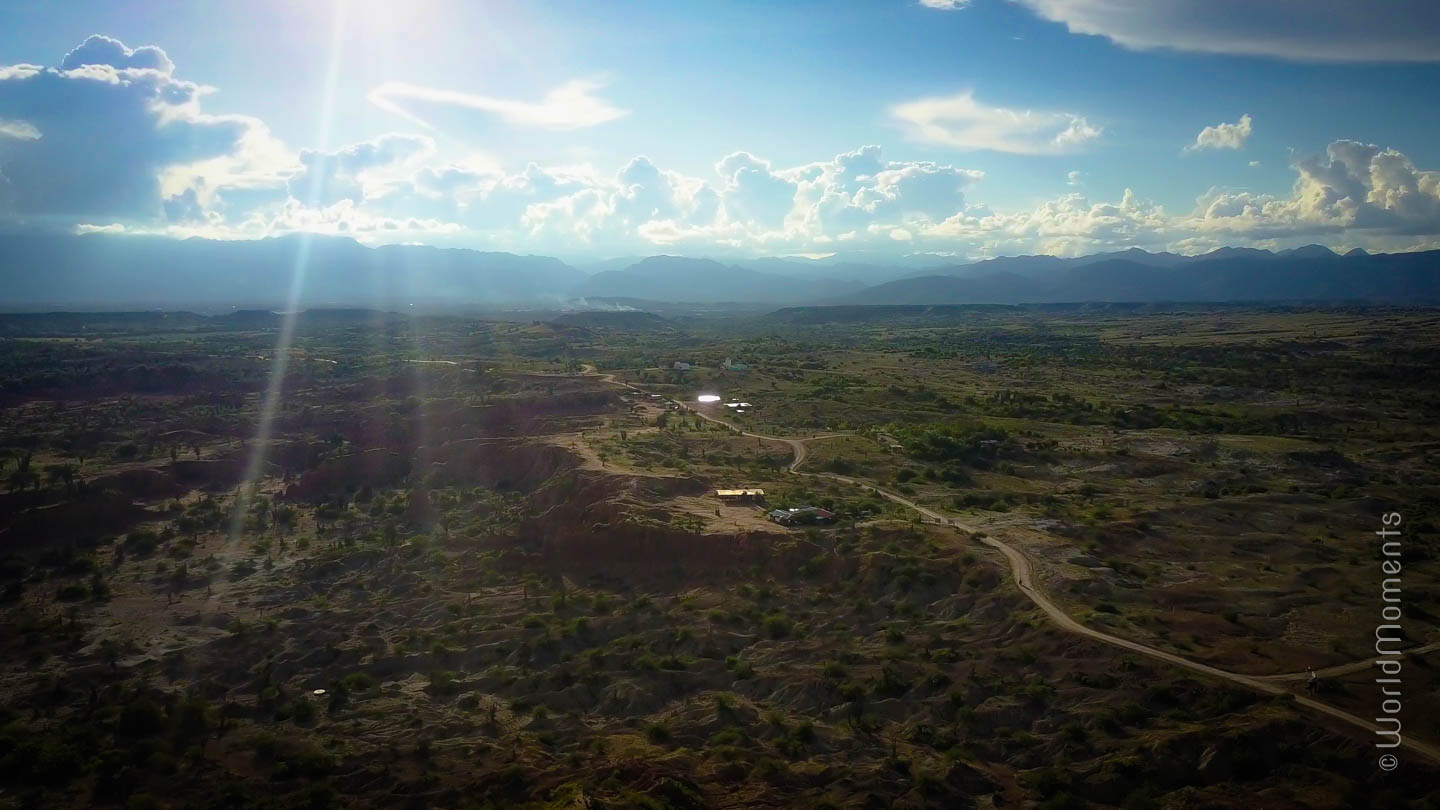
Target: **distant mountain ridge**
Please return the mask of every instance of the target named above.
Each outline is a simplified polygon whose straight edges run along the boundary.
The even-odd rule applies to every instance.
[[[828,279],[804,279],[763,272],[736,265],[725,265],[714,260],[667,256],[651,256],[621,270],[605,270],[588,277],[574,292],[576,296],[626,298],[704,303],[727,302],[756,302],[795,303],[860,291],[865,285],[858,282]]]
[[[231,241],[95,234],[81,235],[0,235],[0,304],[9,307],[224,306],[274,308],[286,305],[297,268],[302,269],[299,303],[303,306],[398,306],[413,302],[460,303],[559,302],[585,276],[555,258],[411,245],[391,245],[369,248],[349,238],[288,236],[254,241]]]
[[[1133,249],[1081,257],[1029,256],[1003,257],[968,264],[934,267],[916,274],[905,266],[776,257],[726,262],[703,258],[656,256],[591,265],[591,275],[553,258],[414,245],[367,247],[349,238],[295,235],[254,241],[224,241],[102,234],[83,235],[0,234],[0,310],[125,309],[277,309],[285,307],[299,267],[299,308],[338,307],[397,309],[411,305],[439,308],[652,308],[665,302],[700,306],[760,308],[807,304],[949,304],[1091,302],[1270,301],[1372,301],[1390,303],[1440,303],[1440,252],[1373,255],[1357,249],[1340,256],[1319,244],[1277,252],[1248,248],[1222,248],[1197,257]]]
[[[1313,244],[1297,248],[1275,252],[1264,249],[1236,247],[1222,247],[1204,254],[1188,256],[1164,252],[1152,253],[1139,248],[1074,257],[1059,257],[1048,255],[1027,255],[989,259],[937,269],[907,272],[905,277],[942,276],[976,277],[1001,272],[1008,272],[1023,276],[1037,276],[1063,269],[1072,269],[1111,260],[1125,260],[1146,266],[1171,268],[1182,265],[1229,259],[1273,259],[1336,258],[1340,256],[1323,245]],[[1345,258],[1368,255],[1364,250],[1357,248],[1346,253]]]
[[[1283,301],[1365,301],[1385,303],[1440,303],[1440,251],[1394,254],[1347,253],[1344,258],[1318,245],[1276,253],[1247,249],[1224,249],[1199,257],[1181,257],[1170,254],[1144,254],[1144,258],[1126,252],[1127,258],[1093,257],[1071,260],[1048,257],[1020,257],[980,263],[992,272],[910,277],[871,287],[856,294],[825,300],[825,304],[1003,304],[1084,302]]]

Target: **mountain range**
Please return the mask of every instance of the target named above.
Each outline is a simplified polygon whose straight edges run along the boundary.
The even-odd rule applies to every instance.
[[[867,286],[862,282],[829,277],[795,277],[733,265],[727,266],[715,260],[653,255],[622,269],[601,271],[585,279],[573,292],[578,297],[621,297],[669,301],[687,301],[706,303],[731,301],[744,302],[771,300],[781,303],[797,303],[859,292]]]
[[[292,284],[299,275],[299,303],[308,306],[444,305],[473,303],[496,304],[564,300],[586,275],[555,258],[411,245],[391,245],[369,248],[349,238],[288,236],[254,241],[229,241],[101,234],[76,235],[0,235],[0,305],[10,308],[63,307],[282,307],[288,302]]]
[[[1019,256],[915,269],[916,259],[891,265],[833,257],[823,260],[772,257],[737,261],[667,256],[614,260],[580,269],[554,258],[414,245],[365,246],[349,238],[288,236],[254,241],[225,241],[103,234],[74,235],[0,234],[0,310],[285,307],[295,284],[296,303],[304,307],[587,308],[587,302],[610,302],[599,308],[632,308],[648,302],[731,303],[753,306],[890,304],[895,305],[1087,302],[1286,301],[1358,301],[1440,304],[1440,251],[1373,255],[1357,249],[1341,256],[1318,244],[1278,252],[1249,248],[1223,248],[1197,257],[1132,249],[1081,257]]]
[[[1112,254],[1071,259],[1037,256],[997,259],[958,269],[950,273],[909,277],[873,286],[855,294],[825,300],[829,304],[1003,304],[1084,302],[1289,301],[1356,301],[1386,303],[1440,303],[1440,251],[1393,254],[1371,254],[1353,251],[1342,257],[1319,245],[1277,253],[1247,249],[1225,249],[1197,257],[1126,251],[1121,259]]]

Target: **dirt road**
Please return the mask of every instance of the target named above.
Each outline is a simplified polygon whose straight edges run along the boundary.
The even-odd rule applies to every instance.
[[[1322,678],[1335,677],[1367,670],[1373,668],[1373,660],[1367,659],[1321,669],[1313,671],[1314,676]],[[1307,671],[1260,676],[1253,676],[1258,680],[1275,682],[1296,681],[1308,680],[1311,676],[1311,671]],[[1440,642],[1432,642],[1427,644],[1402,651],[1402,656],[1410,656],[1440,650]]]
[[[982,542],[1000,552],[1010,563],[1012,577],[1020,591],[1053,622],[1063,630],[1198,673],[1230,682],[1264,694],[1292,696],[1296,704],[1368,733],[1367,740],[1375,741],[1380,728],[1369,720],[1305,696],[1293,694],[1280,683],[1309,677],[1308,673],[1290,673],[1265,677],[1245,675],[1224,670],[1083,625],[1055,604],[1036,581],[1033,563],[1023,551],[954,518],[856,478],[830,473],[804,473],[798,469],[808,457],[806,442],[851,434],[833,434],[799,439],[766,435],[747,431],[724,419],[706,413],[691,404],[671,399],[675,404],[710,422],[730,428],[741,435],[788,445],[795,455],[788,471],[798,475],[830,478],[861,487],[915,511],[934,522],[977,534]],[[1440,764],[1440,747],[1416,739],[1412,736],[1404,736],[1402,747]],[[1372,664],[1367,660],[1330,668],[1316,673],[1323,676],[1361,671]],[[583,373],[645,394],[643,389],[615,379],[613,374],[596,374],[592,368]],[[1432,644],[1411,652],[1440,648],[1440,644]]]

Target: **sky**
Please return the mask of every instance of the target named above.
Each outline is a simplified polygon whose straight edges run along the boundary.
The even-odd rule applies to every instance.
[[[303,231],[347,235],[368,243],[406,242],[559,256],[574,261],[661,253],[705,256],[984,257],[1033,253],[1075,255],[1134,247],[1193,254],[1228,245],[1282,248],[1311,243],[1389,251],[1440,249],[1440,4],[1423,0],[880,0],[868,2],[596,3],[435,0],[254,0],[244,3],[10,0],[0,10],[0,221],[2,229],[251,239]]]

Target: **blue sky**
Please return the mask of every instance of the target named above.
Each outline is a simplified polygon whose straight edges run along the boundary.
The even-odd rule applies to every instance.
[[[299,230],[349,234],[368,242],[409,241],[589,258],[662,252],[720,256],[811,254],[983,256],[1032,252],[1071,254],[1132,247],[1196,252],[1227,244],[1283,247],[1310,242],[1390,251],[1440,247],[1440,144],[1434,90],[1440,74],[1440,10],[1429,1],[1013,0],[695,4],[334,0],[185,4],[14,1],[1,8],[0,147],[0,215],[9,227],[256,238]]]

